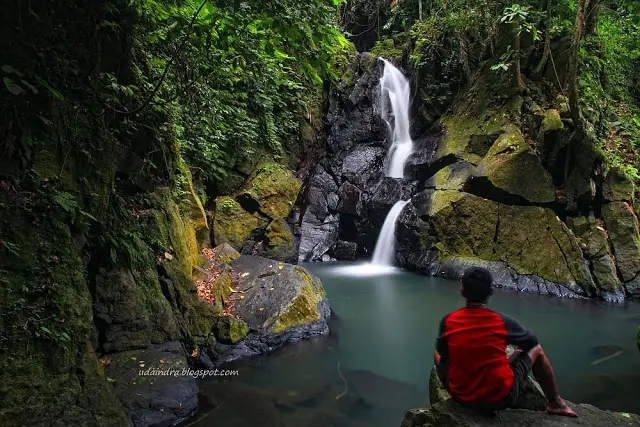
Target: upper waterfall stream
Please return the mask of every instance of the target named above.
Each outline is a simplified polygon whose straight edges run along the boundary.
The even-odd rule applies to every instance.
[[[408,79],[392,64],[388,60],[381,58],[384,64],[384,70],[380,82],[380,95],[381,115],[389,127],[392,143],[389,152],[389,161],[386,175],[395,178],[404,178],[404,171],[407,159],[413,153],[413,142],[410,135],[409,108],[410,102],[410,87]],[[389,111],[389,104],[392,110]]]

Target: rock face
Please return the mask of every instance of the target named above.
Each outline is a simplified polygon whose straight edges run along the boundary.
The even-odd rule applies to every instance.
[[[136,350],[117,353],[110,355],[110,362],[105,369],[105,375],[111,379],[116,395],[121,400],[133,427],[152,427],[178,425],[196,412],[198,405],[197,396],[198,392],[195,377],[189,374],[189,367],[186,353],[179,341],[174,341],[151,346],[144,350]]]
[[[285,343],[316,335],[329,333],[328,322],[330,314],[329,304],[322,283],[304,268],[261,257],[243,255],[228,264],[228,273],[220,275],[214,286],[218,287],[213,293],[226,302],[232,317],[225,316],[219,317],[213,329],[218,342],[207,350],[216,364],[273,350]]]

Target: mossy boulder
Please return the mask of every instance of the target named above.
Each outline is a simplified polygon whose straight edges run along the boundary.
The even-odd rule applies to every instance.
[[[213,248],[213,262],[216,264],[227,264],[236,259],[240,256],[240,253],[227,243],[223,243]]]
[[[278,219],[271,222],[267,227],[265,231],[265,241],[266,247],[264,252],[267,257],[281,261],[286,261],[295,260],[297,257],[295,241],[295,238],[289,225],[284,219]]]
[[[541,124],[541,131],[546,133],[547,132],[562,130],[564,128],[564,124],[561,119],[559,111],[555,109],[550,109],[545,112],[544,117]]]
[[[602,186],[603,199],[610,202],[615,201],[622,201],[632,203],[633,205],[635,188],[634,182],[619,169],[617,168],[613,168],[608,171]]]
[[[239,288],[247,289],[243,295],[243,299],[236,301],[235,313],[246,322],[252,330],[259,330],[270,334],[289,333],[295,333],[302,329],[308,329],[310,333],[327,332],[327,310],[326,294],[320,280],[313,276],[304,268],[260,257],[243,255],[230,264],[242,282]]]
[[[213,220],[213,237],[216,245],[227,243],[235,249],[240,249],[244,241],[249,238],[254,230],[258,227],[260,222],[257,214],[252,214],[243,209],[241,205],[234,199],[226,196],[222,196],[217,198],[215,202],[216,208],[215,214]]]
[[[617,268],[623,281],[626,282],[633,280],[640,272],[640,232],[637,218],[631,206],[627,202],[610,202],[602,207],[602,216],[606,225],[607,232],[614,251]]]
[[[570,113],[570,109],[569,102],[567,97],[562,95],[558,95],[555,102],[555,106],[557,110],[562,117],[568,117]]]
[[[214,334],[218,341],[224,344],[236,344],[246,337],[249,331],[248,325],[243,320],[228,316],[222,316],[218,318],[213,330]]]
[[[464,161],[460,161],[441,169],[428,179],[425,185],[439,190],[462,190],[468,180],[472,175],[475,167],[469,163]]]
[[[479,164],[474,175],[474,179],[488,182],[492,186],[511,195],[519,196],[530,203],[552,203],[555,199],[555,190],[551,176],[542,165],[540,161],[531,148],[525,141],[518,129],[500,136],[492,146],[484,158]]]
[[[415,197],[412,202],[421,206],[416,206],[417,216],[415,225],[403,223],[401,228],[420,235],[413,237],[409,235],[399,241],[399,251],[406,242],[419,241],[422,249],[411,249],[427,251],[437,248],[441,262],[453,257],[466,257],[505,262],[520,275],[533,275],[571,288],[580,293],[592,293],[595,286],[577,239],[564,223],[551,210],[540,207],[505,205],[463,192],[447,190],[434,192],[426,198]]]
[[[245,199],[247,206],[251,206],[271,219],[282,219],[288,216],[296,200],[302,183],[294,176],[292,171],[281,165],[274,163],[268,163],[259,167],[245,188],[241,191],[239,196]]]

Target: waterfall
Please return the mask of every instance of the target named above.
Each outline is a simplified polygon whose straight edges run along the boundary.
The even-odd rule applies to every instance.
[[[394,264],[395,246],[395,239],[396,221],[405,206],[409,201],[398,201],[391,209],[384,222],[374,250],[372,264],[386,266],[391,266]]]
[[[404,170],[407,159],[413,153],[413,142],[410,135],[409,108],[410,100],[410,87],[409,82],[395,66],[385,59],[381,58],[384,63],[384,70],[380,82],[380,103],[383,120],[387,123],[391,136],[392,143],[389,152],[389,162],[386,175],[395,178],[404,178]],[[389,103],[391,107],[391,111],[387,108]]]

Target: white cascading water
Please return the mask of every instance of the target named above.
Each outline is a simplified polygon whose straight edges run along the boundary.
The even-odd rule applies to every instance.
[[[384,67],[383,74],[380,80],[380,102],[383,121],[384,119],[387,124],[391,135],[392,143],[389,152],[389,161],[386,175],[395,178],[404,178],[404,170],[407,159],[413,153],[413,142],[410,135],[409,108],[410,100],[410,87],[409,82],[402,73],[395,66],[385,59],[381,58],[384,63]],[[386,107],[389,103],[391,107],[391,111]],[[393,117],[393,124],[391,124],[391,117]]]
[[[398,201],[392,208],[386,218],[377,241],[372,260],[372,264],[384,266],[393,266],[394,262],[395,248],[395,239],[396,221],[405,206],[410,201]]]

